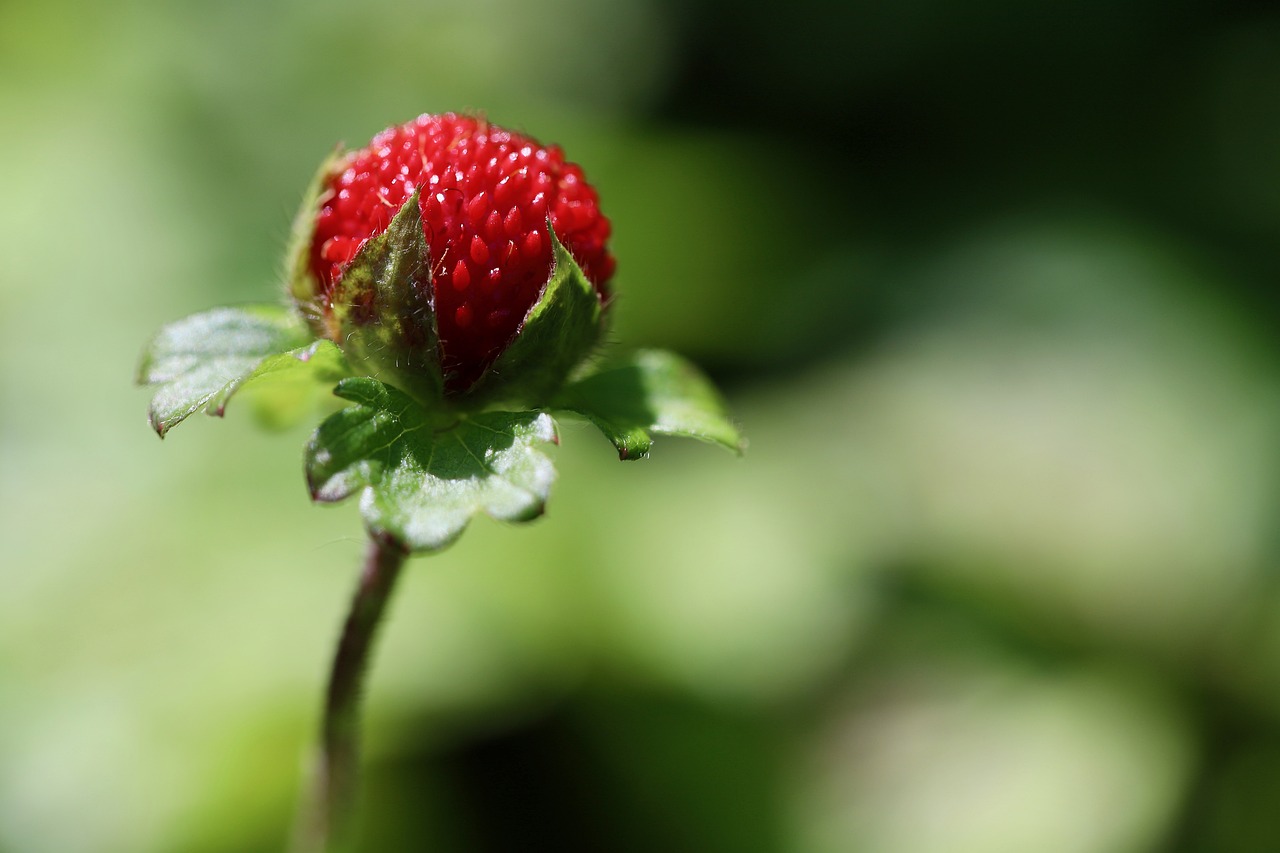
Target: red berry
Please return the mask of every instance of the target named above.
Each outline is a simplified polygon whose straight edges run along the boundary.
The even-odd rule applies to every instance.
[[[321,310],[328,312],[334,286],[366,240],[381,233],[415,189],[420,190],[419,205],[430,254],[442,369],[449,392],[464,392],[507,346],[549,277],[552,265],[551,243],[546,234],[548,214],[557,234],[604,300],[615,263],[606,245],[611,225],[599,210],[597,195],[577,165],[565,161],[559,146],[544,146],[527,136],[503,129],[478,118],[448,114],[425,116],[377,134],[367,147],[351,153],[326,185],[310,251],[310,265]]]

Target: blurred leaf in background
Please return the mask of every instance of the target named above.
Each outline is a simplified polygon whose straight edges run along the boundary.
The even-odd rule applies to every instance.
[[[317,716],[323,673],[363,542],[357,512],[311,508],[300,473],[306,426],[260,433],[248,403],[158,444],[146,426],[144,394],[128,388],[142,344],[165,321],[226,302],[272,300],[291,212],[314,166],[330,149],[426,111],[475,110],[562,146],[591,176],[616,233],[618,341],[683,350],[724,384],[753,445],[742,462],[659,438],[649,461],[625,465],[589,426],[566,426],[547,519],[524,531],[485,521],[449,552],[413,562],[392,608],[370,684],[368,786],[361,820],[365,849],[778,851],[1263,850],[1280,847],[1272,810],[1280,784],[1280,584],[1276,584],[1280,361],[1276,350],[1280,107],[1280,15],[1262,5],[949,2],[771,4],[642,0],[398,4],[7,1],[0,18],[0,458],[0,851],[269,851],[283,844]]]

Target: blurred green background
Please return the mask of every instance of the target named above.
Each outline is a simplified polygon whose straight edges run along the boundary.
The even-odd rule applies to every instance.
[[[363,850],[696,852],[701,853],[1255,851],[1280,849],[1280,506],[1280,9],[1266,3],[795,0],[785,6],[709,0],[492,0],[404,3],[2,0],[0,17],[0,851],[274,851],[285,842],[333,644],[363,548],[356,507],[311,508],[299,471],[306,426],[281,435],[258,431],[243,404],[156,441],[131,378],[142,343],[162,323],[223,302],[273,300],[289,216],[312,169],[338,139],[357,146],[382,127],[427,111],[473,110],[562,146],[588,171],[615,226],[618,340],[682,350],[721,381],[752,443],[747,459],[664,439],[647,462],[623,464],[593,430],[566,423],[549,517],[519,530],[482,520],[449,552],[411,563],[382,636],[367,698]]]

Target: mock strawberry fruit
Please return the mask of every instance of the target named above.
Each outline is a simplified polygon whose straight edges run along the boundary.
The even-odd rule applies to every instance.
[[[418,276],[413,287],[430,288],[438,340],[438,358],[445,394],[460,394],[471,388],[516,336],[525,317],[552,275],[554,257],[547,221],[604,303],[615,262],[607,247],[611,223],[599,210],[597,195],[577,165],[566,161],[561,150],[471,116],[450,114],[426,115],[377,134],[367,147],[346,155],[328,172],[322,187],[305,262],[307,282],[294,292],[318,331],[342,345],[342,329],[333,321],[336,293],[342,292],[344,276],[369,240],[382,235],[415,191],[431,274]]]

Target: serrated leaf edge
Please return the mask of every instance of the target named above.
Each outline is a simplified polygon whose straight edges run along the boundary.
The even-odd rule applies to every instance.
[[[554,408],[579,416],[594,425],[617,450],[621,461],[632,461],[648,458],[653,444],[653,435],[688,438],[717,446],[729,451],[740,457],[745,454],[748,442],[737,423],[730,417],[727,406],[718,389],[692,362],[676,353],[655,349],[638,349],[624,356],[636,364],[649,357],[672,358],[679,369],[691,373],[694,380],[703,386],[714,402],[717,410],[712,414],[723,421],[735,435],[737,441],[729,442],[719,437],[697,429],[668,429],[657,423],[648,423],[623,432],[620,439],[614,436],[619,432],[611,428],[614,423],[604,416],[581,407],[572,400],[573,385],[627,365],[618,358],[596,366],[567,385]],[[629,435],[635,435],[637,440],[633,442],[627,440]]]
[[[161,417],[156,409],[158,393],[153,394],[148,406],[148,423],[161,439],[176,426],[200,411],[219,417],[224,415],[226,406],[232,396],[249,382],[274,370],[259,374],[264,362],[289,353],[305,364],[309,359],[319,341],[310,340],[302,345],[263,354],[253,365],[207,394],[200,396],[174,416],[167,419]],[[158,342],[177,325],[205,315],[224,312],[242,312],[255,314],[274,320],[281,316],[288,317],[293,309],[289,306],[266,303],[250,303],[236,306],[221,306],[192,314],[164,325],[150,338],[143,351],[135,377],[135,384],[146,387],[167,385],[179,380],[190,371],[169,375],[157,376],[152,373],[156,359],[155,352]],[[276,317],[266,314],[268,310],[285,312]],[[210,403],[220,398],[219,402],[210,410]],[[299,323],[299,331],[306,329],[305,324]]]
[[[381,413],[397,422],[398,431],[395,437],[378,448],[390,447],[408,432],[401,421],[409,406],[422,409],[421,404],[402,391],[370,377],[357,376],[344,379],[333,389],[336,396],[351,401],[353,405],[331,415],[316,428],[306,446],[304,470],[310,496],[316,503],[336,503],[358,496],[361,515],[368,533],[417,553],[428,553],[441,550],[456,541],[467,529],[476,515],[483,514],[498,521],[512,523],[528,522],[544,515],[551,487],[556,479],[556,473],[550,459],[536,447],[540,443],[560,445],[559,427],[554,417],[546,411],[488,412],[473,416],[461,415],[450,425],[437,429],[438,441],[448,433],[488,476],[498,479],[526,498],[518,512],[507,514],[483,506],[468,513],[457,528],[441,539],[430,541],[408,541],[377,520],[381,515],[376,508],[381,483],[386,474],[385,468],[378,460],[366,457],[320,480],[315,477],[316,462],[329,451],[319,444],[320,431],[329,423],[356,409],[373,409],[397,393],[406,399],[399,409],[388,407],[369,416],[371,421]],[[549,471],[545,492],[516,482],[485,458],[479,457],[456,430],[465,423],[501,434],[498,430],[476,421],[503,414],[529,416],[528,426],[532,440],[523,451],[540,456]],[[413,429],[430,427],[428,423]]]

